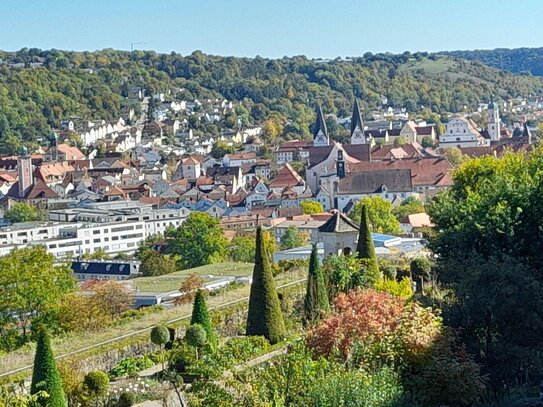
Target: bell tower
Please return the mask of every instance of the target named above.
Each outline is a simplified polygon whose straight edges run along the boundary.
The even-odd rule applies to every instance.
[[[28,154],[28,150],[24,147],[23,148],[20,155],[17,159],[18,185],[18,198],[24,198],[26,193],[33,183],[32,166],[31,156]]]

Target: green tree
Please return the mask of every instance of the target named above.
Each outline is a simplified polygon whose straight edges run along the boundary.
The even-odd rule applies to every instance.
[[[412,196],[401,202],[401,204],[393,208],[392,211],[400,223],[404,219],[411,214],[421,213],[426,212],[423,203],[418,199]]]
[[[165,366],[166,356],[164,352],[164,347],[170,340],[170,332],[166,326],[159,325],[154,327],[151,331],[150,338],[152,343],[160,347],[161,351],[160,357],[162,364],[162,370],[165,371]]]
[[[281,249],[284,250],[290,249],[306,245],[308,241],[308,237],[306,233],[300,232],[296,226],[289,226],[286,230],[281,238]]]
[[[311,201],[307,200],[308,201],[302,201],[299,206],[304,214],[315,214],[324,212],[324,208],[321,203],[315,201]]]
[[[14,249],[10,254],[0,257],[0,315],[6,315],[11,317],[3,321],[7,325],[16,323],[26,340],[30,322],[39,320],[47,324],[53,323],[55,314],[65,295],[73,291],[75,287],[75,281],[72,277],[72,270],[64,265],[55,265],[55,257],[47,252],[43,246],[33,246],[28,248]]]
[[[313,244],[309,265],[309,270],[307,282],[307,286],[304,303],[304,319],[307,324],[312,324],[319,320],[321,313],[329,311],[330,307],[329,301],[323,274],[319,259],[317,246]]]
[[[185,340],[187,344],[195,348],[196,359],[199,359],[198,353],[198,349],[204,346],[207,342],[207,337],[205,328],[198,324],[194,324],[189,326],[186,331],[185,336]]]
[[[144,256],[141,262],[140,271],[143,276],[157,276],[174,273],[178,270],[177,264],[177,260],[176,256],[170,255],[165,255],[153,250],[148,250]]]
[[[176,229],[170,233],[171,240],[169,247],[169,252],[180,256],[179,263],[182,268],[192,268],[204,265],[218,262],[224,259],[226,253],[227,243],[223,230],[220,226],[220,221],[203,212],[192,212],[182,224]]]
[[[451,148],[446,149],[443,155],[451,164],[455,167],[459,166],[462,163],[463,157],[461,150],[455,147],[451,147]]]
[[[400,224],[398,220],[392,212],[392,204],[387,200],[378,196],[373,197],[366,197],[356,202],[355,205],[349,214],[349,218],[358,223],[360,222],[361,207],[365,206],[367,210],[372,229],[375,233],[396,234],[400,234],[401,232]]]
[[[223,158],[225,154],[231,154],[235,152],[235,148],[234,146],[230,146],[224,141],[220,140],[213,144],[210,154],[212,157],[218,160]]]
[[[256,245],[254,236],[246,235],[236,235],[229,244],[228,249],[229,255],[232,261],[239,262],[251,263],[254,259]]]
[[[249,300],[246,335],[259,335],[263,336],[273,344],[282,340],[286,335],[283,317],[273,277],[267,252],[263,240],[262,231],[261,226],[257,227],[255,262]]]
[[[204,328],[206,332],[208,342],[212,344],[216,344],[217,338],[213,328],[212,322],[209,314],[205,299],[204,292],[202,289],[198,289],[194,301],[192,313],[191,318],[191,325],[198,324]]]
[[[38,211],[36,207],[30,205],[25,203],[16,203],[9,209],[4,213],[4,218],[10,222],[13,223],[25,222],[43,220],[43,215]]]
[[[31,386],[31,394],[35,394],[41,391],[47,393],[48,397],[39,400],[39,405],[46,407],[50,406],[67,407],[68,405],[63,389],[61,380],[53,354],[51,348],[49,336],[45,329],[38,329],[36,349]]]
[[[366,271],[369,276],[379,276],[379,267],[369,223],[368,210],[364,204],[361,209],[360,223],[360,227],[357,245],[357,256],[360,260],[365,261]]]

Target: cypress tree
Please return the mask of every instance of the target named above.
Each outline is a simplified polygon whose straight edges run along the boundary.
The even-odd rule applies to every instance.
[[[209,342],[214,343],[216,339],[211,320],[205,300],[204,293],[200,288],[196,294],[193,305],[191,320],[190,324],[192,325],[197,324],[201,325],[205,330]]]
[[[307,282],[307,288],[304,303],[304,320],[306,324],[311,324],[316,322],[319,318],[322,311],[330,311],[330,306],[328,296],[324,280],[324,277],[318,256],[317,245],[313,244],[309,265],[309,270]]]
[[[270,343],[274,344],[282,340],[286,335],[283,317],[277,292],[271,269],[270,263],[264,242],[261,227],[257,227],[256,240],[255,263],[249,301],[246,335],[253,335],[264,336]]]
[[[362,205],[361,212],[361,217],[359,235],[357,246],[357,254],[358,258],[365,261],[368,273],[374,276],[378,276],[379,270],[378,261],[376,255],[370,227],[369,216],[367,210],[366,205]]]
[[[35,394],[41,391],[47,393],[48,397],[39,401],[39,404],[44,407],[48,406],[63,407],[68,407],[66,398],[63,390],[62,383],[51,348],[49,336],[44,329],[38,330],[37,343],[31,387],[31,394]]]

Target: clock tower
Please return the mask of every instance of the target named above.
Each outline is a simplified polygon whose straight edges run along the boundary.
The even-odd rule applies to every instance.
[[[314,140],[313,144],[315,147],[328,146],[329,144],[329,138],[321,107],[320,104],[317,109],[317,115],[315,127],[313,134]]]
[[[357,98],[355,98],[351,122],[350,132],[351,136],[351,144],[366,144],[367,142],[364,133],[364,125],[360,110],[359,104]]]
[[[27,149],[23,147],[21,154],[17,159],[18,183],[18,198],[24,198],[26,193],[33,183],[32,164],[31,157],[28,153]]]

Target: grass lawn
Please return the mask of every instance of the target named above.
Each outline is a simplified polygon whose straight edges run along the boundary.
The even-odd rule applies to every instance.
[[[202,277],[205,282],[209,282],[219,280],[223,277],[228,276],[248,276],[252,274],[254,264],[250,263],[245,263],[223,262],[180,271],[166,275],[154,277],[140,277],[130,280],[135,288],[140,292],[164,292],[177,291],[180,287],[186,277],[192,274],[196,274]]]

